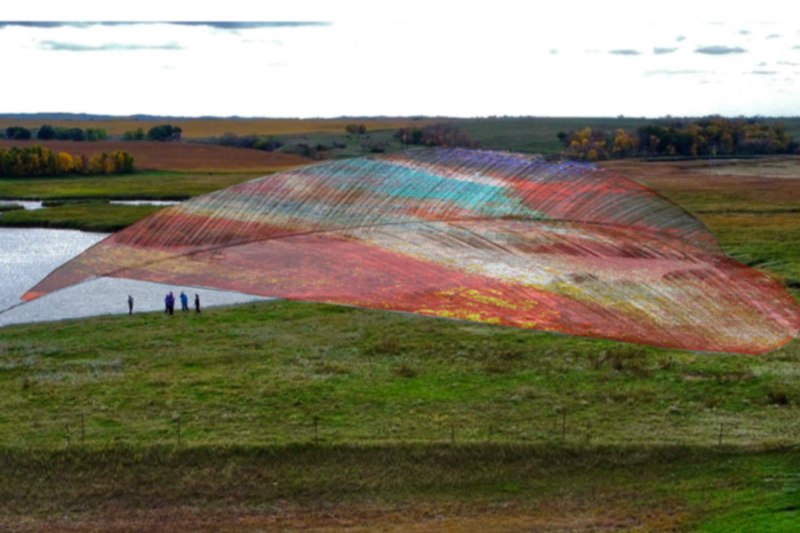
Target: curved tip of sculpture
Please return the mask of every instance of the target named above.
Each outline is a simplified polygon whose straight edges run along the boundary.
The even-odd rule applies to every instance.
[[[800,331],[800,309],[786,290],[766,275],[726,257],[715,238],[700,221],[653,190],[595,165],[500,152],[438,149],[333,161],[290,170],[205,195],[159,212],[107,238],[57,270],[24,296],[31,299],[94,275],[228,289],[250,294],[360,306],[706,352],[763,353],[789,342]]]
[[[27,291],[21,298],[22,301],[29,302],[34,300],[46,294],[46,293],[41,292]]]

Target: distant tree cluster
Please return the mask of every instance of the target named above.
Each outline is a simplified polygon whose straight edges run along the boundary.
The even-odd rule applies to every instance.
[[[31,138],[32,134],[31,130],[23,127],[17,126],[14,126],[6,128],[5,133],[5,137],[9,139],[22,140],[27,140]]]
[[[350,134],[365,134],[367,131],[366,125],[362,124],[351,123],[345,127],[345,131]]]
[[[271,152],[283,146],[283,143],[279,140],[270,136],[266,137],[253,134],[249,135],[239,136],[233,133],[226,133],[218,138],[214,138],[213,142],[220,145],[261,150]]]
[[[125,131],[123,135],[123,139],[129,141],[140,141],[146,139],[146,134],[142,128],[138,128],[135,130]]]
[[[37,145],[22,148],[14,147],[8,149],[0,147],[0,177],[20,177],[57,176],[73,173],[89,175],[104,174],[131,173],[134,169],[134,158],[128,151],[115,151],[110,154],[104,152],[90,158],[84,155],[80,156],[73,156],[65,152],[58,153]]]
[[[425,126],[424,128],[408,127],[400,128],[395,132],[394,137],[399,140],[401,144],[406,146],[415,145],[449,147],[480,148],[480,142],[472,139],[454,124],[442,123]]]
[[[168,124],[163,124],[152,128],[147,133],[147,140],[166,142],[175,141],[179,141],[183,130],[179,127]]]
[[[719,117],[708,117],[693,121],[677,119],[669,120],[662,124],[656,124],[639,127],[634,132],[627,132],[621,129],[611,132],[586,128],[569,132],[559,132],[558,137],[566,145],[565,153],[590,161],[635,156],[655,156],[670,155],[693,156],[708,156],[742,154],[773,154],[800,153],[800,145],[788,135],[783,123],[767,124],[759,119],[727,119]]]
[[[89,128],[85,130],[78,128],[74,128],[54,127],[48,124],[44,124],[36,130],[36,138],[39,140],[60,140],[83,141],[98,141],[107,139],[108,137],[106,130],[98,128]],[[28,140],[33,138],[33,133],[30,129],[19,126],[13,126],[5,129],[5,137],[9,139],[22,140]]]

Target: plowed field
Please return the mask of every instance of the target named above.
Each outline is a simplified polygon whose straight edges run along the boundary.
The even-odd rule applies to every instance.
[[[65,152],[75,156],[80,155],[92,156],[99,153],[125,149],[134,155],[136,169],[147,169],[181,171],[263,171],[278,170],[308,164],[307,160],[295,155],[267,152],[257,150],[210,145],[180,143],[105,141],[97,142],[49,141],[26,141],[0,140],[0,147],[9,147],[13,146],[26,147],[38,144],[54,151]]]

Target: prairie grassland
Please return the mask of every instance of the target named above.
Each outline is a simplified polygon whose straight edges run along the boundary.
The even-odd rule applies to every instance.
[[[12,126],[22,126],[30,129],[37,128],[44,124],[49,124],[55,127],[80,128],[101,128],[106,130],[109,135],[122,135],[126,131],[142,128],[146,132],[151,128],[167,122],[180,127],[184,138],[206,138],[220,136],[228,132],[243,135],[255,134],[262,135],[291,135],[320,132],[340,134],[344,133],[347,125],[353,123],[364,124],[368,131],[400,128],[410,125],[424,125],[443,120],[426,119],[418,120],[402,118],[358,119],[258,119],[236,120],[219,119],[201,120],[190,119],[182,120],[141,121],[120,119],[83,121],[31,119],[24,120],[0,119],[0,130]]]
[[[800,339],[760,357],[685,352],[329,305],[276,301],[166,317],[162,312],[0,328],[0,508],[0,529],[11,531],[347,531],[507,531],[747,532],[794,533],[800,520]],[[703,218],[729,253],[781,279],[799,299],[793,276],[798,273],[799,193],[790,180],[709,175],[683,164],[622,161],[605,165],[647,181]]]
[[[142,199],[155,200],[181,200],[222,189],[257,178],[269,173],[247,173],[222,173],[140,172],[135,174],[100,176],[68,176],[53,178],[10,178],[0,179],[0,198],[13,199],[45,200],[50,199],[84,199],[88,198],[118,200]]]
[[[252,171],[271,172],[308,164],[307,160],[295,155],[249,149],[227,147],[202,144],[135,141],[110,141],[88,142],[58,141],[26,141],[0,140],[0,147],[40,145],[54,151],[70,153],[72,155],[90,155],[118,150],[127,150],[134,156],[136,169],[154,169],[164,171],[190,171],[194,172],[215,171],[227,172],[244,171]]]
[[[178,530],[213,531],[367,531],[383,525],[390,531],[465,531],[515,531],[536,526],[545,531],[696,531],[702,522],[707,531],[752,531],[791,532],[797,513],[794,476],[800,472],[800,454],[789,447],[800,440],[797,416],[800,354],[798,341],[764,356],[725,356],[689,353],[327,305],[280,301],[168,316],[158,313],[2,328],[0,352],[0,438],[0,526],[7,531],[145,531],[157,524]]]
[[[118,205],[95,201],[84,203],[68,203],[64,205],[35,210],[15,210],[0,217],[0,227],[14,227],[21,228],[30,227],[72,229],[84,231],[110,233],[124,228],[140,219],[150,215],[163,208],[162,206],[139,205],[135,206],[125,205]]]
[[[718,239],[727,253],[741,262],[763,270],[791,288],[800,288],[800,220],[800,158],[777,157],[722,165],[712,162],[648,163],[630,160],[606,162],[602,166],[622,173],[652,186],[700,218]],[[780,169],[780,178],[774,175],[775,168]]]

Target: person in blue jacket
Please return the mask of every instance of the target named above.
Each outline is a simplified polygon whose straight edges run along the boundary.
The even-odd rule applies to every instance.
[[[184,312],[189,311],[188,303],[188,299],[187,295],[183,292],[181,292],[180,297],[180,299],[182,307],[182,311]]]

